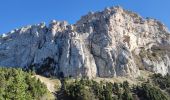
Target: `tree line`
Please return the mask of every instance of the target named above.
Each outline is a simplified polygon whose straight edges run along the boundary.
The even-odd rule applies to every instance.
[[[64,97],[65,98],[60,98],[58,99],[68,100],[69,97],[69,100],[168,100],[168,96],[159,88],[149,83],[150,82],[143,83],[140,85],[134,85],[130,86],[127,80],[122,83],[118,83],[114,82],[115,83],[107,82],[99,82],[99,83],[95,81],[86,79],[75,80],[74,82],[70,82],[72,83],[65,81],[67,80],[66,78],[63,82],[63,86],[62,90]]]

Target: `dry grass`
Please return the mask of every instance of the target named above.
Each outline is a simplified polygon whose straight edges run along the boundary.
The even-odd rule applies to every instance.
[[[144,82],[146,82],[149,78],[150,80],[150,76],[154,73],[148,71],[142,70],[140,70],[140,76],[134,79],[133,78],[123,77],[119,77],[107,78],[103,78],[97,77],[91,80],[97,81],[96,82],[100,83],[101,81],[105,83],[105,82],[109,82],[114,83],[114,82],[119,83],[123,83],[124,81],[128,81],[130,85],[139,85]],[[76,79],[67,79],[67,83],[71,83],[70,84],[76,81],[74,80]]]
[[[146,80],[150,79],[150,76],[154,73],[152,73],[148,71],[140,70],[140,74],[142,74],[140,76],[134,79],[124,77],[120,77],[106,78],[102,78],[96,77],[98,78],[92,79],[98,82],[102,81],[104,82],[108,82],[115,83],[113,82],[121,83],[125,81],[128,81],[130,85],[138,85],[142,83],[148,81]]]
[[[57,90],[58,92],[61,86],[61,84],[60,80],[56,79],[48,78],[38,75],[36,75],[34,76],[47,86],[48,91],[49,89],[48,97],[41,99],[42,100],[55,100],[56,98],[54,94]]]
[[[47,87],[48,90],[53,93],[59,89],[61,85],[61,84],[60,80],[56,79],[47,78],[39,75],[35,75],[36,78],[40,79],[40,81],[44,83]]]

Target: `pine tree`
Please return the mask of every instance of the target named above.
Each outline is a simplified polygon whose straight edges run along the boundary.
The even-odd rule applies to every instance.
[[[43,84],[38,80],[32,77],[30,73],[23,72],[22,69],[10,68],[0,68],[0,100],[28,100],[39,99],[41,96],[46,94],[47,93],[47,89],[45,85]]]
[[[122,99],[125,100],[133,100],[132,94],[131,94],[129,85],[130,84],[126,81],[123,82],[123,87],[124,91],[122,95]]]
[[[0,75],[0,100],[3,100],[4,99],[5,91],[6,84],[5,79],[5,78],[3,71]]]

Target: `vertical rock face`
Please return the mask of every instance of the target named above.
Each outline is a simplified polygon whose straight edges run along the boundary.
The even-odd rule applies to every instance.
[[[154,19],[145,19],[141,17],[135,13],[125,10],[120,7],[113,7],[111,8],[106,8],[103,12],[90,13],[82,17],[76,24],[72,25],[67,24],[67,22],[58,22],[54,20],[47,26],[43,23],[37,25],[29,26],[14,30],[8,33],[1,36],[0,41],[0,65],[8,67],[16,67],[29,68],[37,71],[38,73],[46,75],[51,75],[69,77],[87,77],[91,78],[96,77],[110,77],[119,76],[136,77],[140,75],[139,70],[147,70],[151,71],[155,73],[160,73],[164,75],[170,72],[170,61],[169,59],[170,55],[169,51],[170,41],[170,34],[167,29],[163,24],[158,21]]]

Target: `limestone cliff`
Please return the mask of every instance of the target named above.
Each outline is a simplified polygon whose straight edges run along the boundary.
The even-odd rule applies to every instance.
[[[160,73],[164,75],[170,72],[170,47],[170,33],[164,25],[160,22],[154,19],[148,18],[143,18],[137,14],[130,11],[125,10],[120,7],[110,7],[112,8],[107,8],[103,11],[94,13],[92,12],[84,16],[76,23],[74,25],[70,25],[66,22],[61,22],[53,20],[48,27],[43,23],[35,25],[29,26],[14,30],[8,33],[2,35],[0,39],[0,65],[8,67],[17,67],[30,68],[35,70],[39,73],[46,75],[52,75],[59,76],[57,75],[68,77],[87,77],[91,78],[96,77],[110,77],[119,76],[136,77],[140,75],[139,69],[142,70],[148,70],[155,73]]]

